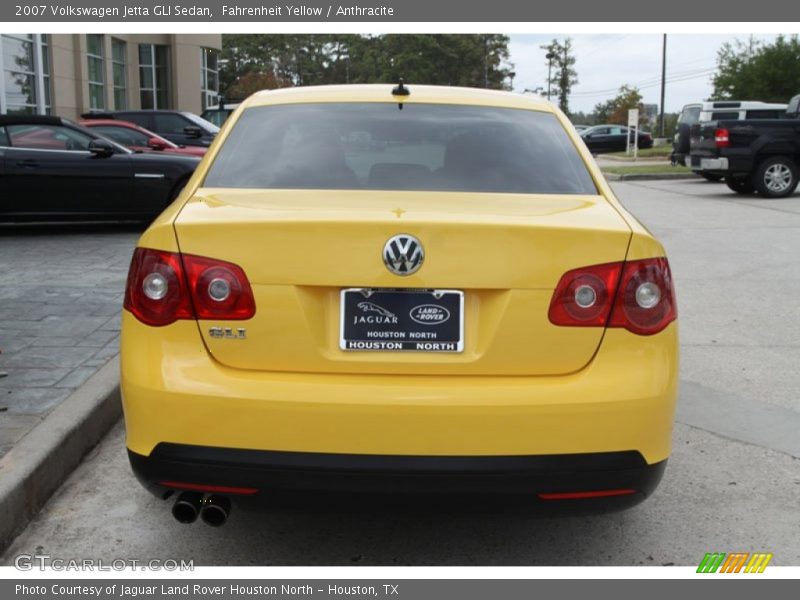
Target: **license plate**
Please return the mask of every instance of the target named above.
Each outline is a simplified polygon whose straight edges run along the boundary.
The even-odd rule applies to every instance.
[[[351,351],[463,352],[463,292],[455,290],[398,290],[352,288],[341,290],[340,349]]]

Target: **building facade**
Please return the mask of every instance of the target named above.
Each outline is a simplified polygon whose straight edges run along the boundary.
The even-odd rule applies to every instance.
[[[198,114],[218,101],[219,88],[218,65],[222,42],[220,34],[1,34],[0,39],[0,62],[3,72],[0,82],[0,114],[28,113],[33,114],[51,114],[73,119],[90,110],[157,109],[185,110]]]

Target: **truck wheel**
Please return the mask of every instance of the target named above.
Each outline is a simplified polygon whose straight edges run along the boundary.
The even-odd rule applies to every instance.
[[[722,180],[724,176],[720,175],[701,172],[700,175],[705,179],[711,182],[718,182]]]
[[[758,166],[753,176],[753,183],[760,194],[770,198],[780,198],[788,196],[793,193],[798,184],[798,167],[790,158],[781,156],[767,158]]]
[[[755,187],[749,179],[745,178],[741,178],[725,177],[725,183],[728,188],[737,193],[742,194],[751,194],[755,192]]]

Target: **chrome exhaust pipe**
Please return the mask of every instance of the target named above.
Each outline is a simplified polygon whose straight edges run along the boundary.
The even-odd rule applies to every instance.
[[[182,492],[177,498],[172,509],[172,514],[177,521],[186,524],[192,523],[196,520],[200,510],[203,498],[202,493],[194,492]]]
[[[216,495],[208,495],[203,502],[200,514],[202,520],[207,524],[211,526],[218,527],[225,524],[229,516],[231,509],[231,502],[227,497]]]

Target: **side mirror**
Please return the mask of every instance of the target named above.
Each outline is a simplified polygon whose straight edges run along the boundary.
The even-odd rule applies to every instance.
[[[114,146],[107,140],[98,138],[91,141],[88,146],[88,151],[98,158],[106,158],[112,156],[115,152]]]
[[[167,148],[167,144],[162,139],[153,137],[149,139],[147,144],[149,148],[158,151],[162,151]]]
[[[191,125],[184,128],[184,133],[191,138],[195,138],[194,139],[202,137],[203,132],[201,128],[197,126]]]

